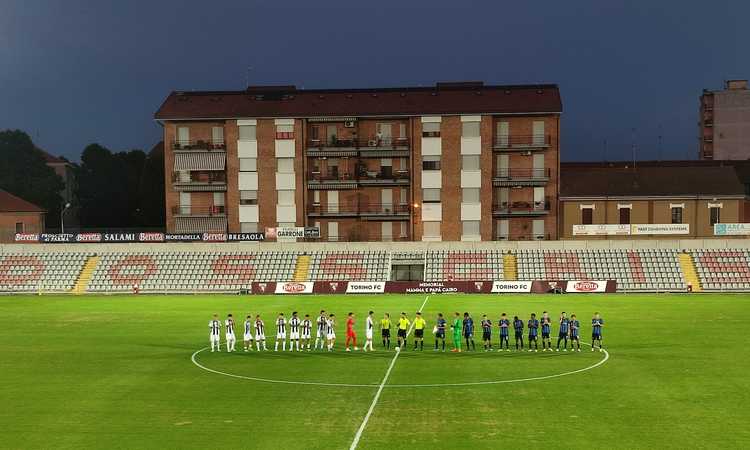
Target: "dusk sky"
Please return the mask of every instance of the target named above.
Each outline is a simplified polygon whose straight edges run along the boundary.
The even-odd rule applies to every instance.
[[[84,146],[95,141],[114,150],[150,149],[162,134],[152,115],[170,91],[243,89],[249,77],[250,84],[291,84],[307,88],[370,87],[432,85],[437,81],[480,80],[495,84],[559,83],[564,107],[561,154],[563,160],[599,160],[605,157],[610,160],[630,158],[634,127],[639,159],[694,159],[697,155],[697,100],[703,88],[719,89],[725,79],[750,77],[749,27],[750,3],[746,0],[616,1],[612,0],[530,1],[285,1],[22,1],[0,0],[0,129],[19,128],[28,132],[42,149],[77,161]],[[660,153],[658,135],[663,135]]]

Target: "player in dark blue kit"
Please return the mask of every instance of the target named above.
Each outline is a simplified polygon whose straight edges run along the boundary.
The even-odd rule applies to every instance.
[[[442,351],[445,352],[445,335],[447,324],[446,320],[444,318],[442,313],[438,313],[438,316],[436,321],[435,330],[435,344],[434,351],[438,351],[438,340],[442,341]]]
[[[486,314],[483,314],[481,322],[483,343],[485,352],[492,351],[491,338],[492,324],[491,320],[487,318]]]
[[[546,311],[544,311],[541,321],[542,332],[542,336],[543,352],[552,351],[551,346],[550,334],[551,332],[551,319]]]
[[[577,319],[575,314],[572,314],[569,322],[570,332],[569,332],[571,343],[571,352],[576,350],[575,346],[577,347],[577,351],[580,352],[581,350],[579,335],[580,323]]]
[[[569,327],[569,319],[566,317],[566,313],[563,311],[561,314],[559,321],[560,326],[559,331],[556,351],[560,351],[560,344],[562,340],[564,343],[564,347],[563,351],[567,352],[568,339]]]
[[[506,313],[502,313],[499,322],[498,321],[500,332],[500,346],[498,351],[503,351],[503,344],[505,344],[506,351],[510,351],[509,346],[509,332],[510,322],[507,317]]]
[[[463,322],[462,324],[463,328],[463,333],[466,343],[467,351],[468,351],[471,343],[471,349],[475,351],[475,343],[473,338],[474,330],[474,323],[472,318],[470,317],[468,312],[465,312]]]
[[[602,340],[602,328],[604,324],[604,320],[600,316],[597,311],[592,318],[592,339],[591,350],[594,351],[597,343],[598,342],[599,351],[602,352],[603,351]]]
[[[538,336],[539,320],[536,319],[535,313],[532,313],[529,320],[527,325],[528,331],[528,342],[529,352],[532,351],[531,347],[532,341],[534,344],[534,351],[538,353]]]
[[[523,343],[523,332],[524,324],[522,320],[520,320],[518,316],[514,316],[513,325],[515,332],[515,343],[517,351],[523,351],[524,348]]]

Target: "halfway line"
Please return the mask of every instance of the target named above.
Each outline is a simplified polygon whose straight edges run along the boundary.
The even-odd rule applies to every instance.
[[[356,433],[349,450],[355,450],[361,438],[363,432],[376,405],[393,368],[401,352],[397,351],[392,360],[381,382],[370,406],[363,420]],[[423,302],[418,311],[422,311],[429,298],[429,294]],[[407,339],[414,326],[414,322],[412,322],[406,335]]]

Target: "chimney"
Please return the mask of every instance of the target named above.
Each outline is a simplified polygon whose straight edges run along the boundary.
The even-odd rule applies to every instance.
[[[747,90],[748,88],[748,80],[727,80],[726,83],[726,89],[729,90]]]

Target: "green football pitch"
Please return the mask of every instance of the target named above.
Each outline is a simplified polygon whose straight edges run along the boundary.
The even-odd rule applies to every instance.
[[[268,448],[347,449],[355,442],[358,448],[750,448],[750,348],[743,324],[750,309],[749,295],[574,295],[276,296],[173,295],[167,296],[0,296],[3,341],[0,350],[0,448]],[[605,321],[604,342],[607,353],[592,352],[587,344],[581,353],[483,352],[477,336],[477,351],[458,354],[433,351],[432,327],[437,313],[470,312],[477,323],[484,312],[495,322],[502,311],[526,320],[531,312],[549,311],[554,319],[562,311],[576,313],[582,325],[582,341],[589,343],[592,312],[600,311]],[[273,321],[279,311],[315,314],[322,308],[337,314],[339,343],[335,352],[242,352],[242,323],[246,314],[261,314],[266,323],[269,351],[274,345]],[[362,340],[366,311],[414,314],[421,306],[428,323],[424,352],[413,352],[410,345],[399,354],[384,351],[376,332],[374,353],[343,352],[344,318],[349,310],[356,313],[358,337]],[[233,313],[238,323],[237,354],[208,352],[208,324],[212,314]]]

